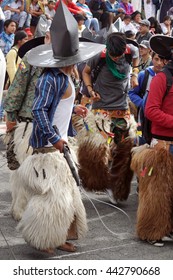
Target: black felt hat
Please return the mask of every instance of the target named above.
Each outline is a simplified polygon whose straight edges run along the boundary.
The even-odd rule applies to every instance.
[[[52,43],[49,45],[42,45],[35,48],[30,51],[28,55],[28,62],[32,65],[40,67],[46,67],[50,68],[59,67],[63,67],[72,65],[88,59],[94,56],[99,52],[101,52],[104,46],[100,44],[85,42],[79,42],[78,33],[78,28],[77,23],[73,16],[69,11],[66,5],[61,1],[60,1],[55,15],[52,22],[50,29],[51,39]]]
[[[30,40],[25,43],[19,48],[18,52],[18,56],[21,58],[23,58],[23,57],[27,52],[33,48],[34,48],[40,45],[44,44],[44,40],[45,36],[41,36],[43,37],[38,37]]]
[[[173,48],[173,37],[165,36],[167,35],[163,35],[157,34],[159,35],[154,35],[150,38],[149,43],[152,50],[160,56],[163,57],[170,59],[172,58]]]

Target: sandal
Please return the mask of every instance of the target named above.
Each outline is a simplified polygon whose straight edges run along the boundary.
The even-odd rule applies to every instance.
[[[77,249],[76,246],[75,246],[71,243],[67,242],[57,248],[59,250],[65,251],[68,252],[76,252]]]

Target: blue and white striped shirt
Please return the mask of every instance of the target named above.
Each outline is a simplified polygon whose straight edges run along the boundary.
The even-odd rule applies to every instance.
[[[51,68],[41,75],[41,77],[39,78],[36,86],[35,95],[32,111],[34,119],[33,122],[33,129],[30,141],[31,146],[34,148],[38,148],[43,147],[48,144],[48,140],[52,145],[60,140],[60,136],[56,133],[52,125],[53,118],[55,113],[55,111],[61,98],[65,92],[68,86],[68,77],[57,68]],[[71,127],[71,131],[70,135],[72,136],[72,125]]]

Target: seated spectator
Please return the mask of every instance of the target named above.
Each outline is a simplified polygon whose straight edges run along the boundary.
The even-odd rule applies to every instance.
[[[162,31],[163,34],[169,36],[171,36],[171,28],[172,30],[171,23],[171,17],[169,16],[165,16],[163,20],[163,23],[160,24]]]
[[[125,15],[124,19],[122,23],[123,32],[125,32],[129,30],[131,30],[135,35],[137,32],[137,31],[133,24],[132,24],[131,20],[131,16],[129,15]]]
[[[89,7],[93,15],[93,17],[97,18],[101,23],[101,27],[104,28],[109,28],[110,24],[111,24],[111,20],[112,20],[110,15],[107,11],[105,0],[90,0],[89,5]]]
[[[121,0],[120,3],[120,7],[124,9],[126,14],[129,15],[130,15],[134,12],[134,8],[133,8],[132,4],[129,3],[129,0]]]
[[[28,41],[28,36],[26,32],[22,30],[18,31],[17,31],[14,38],[14,42],[13,46],[9,52],[7,53],[6,58],[6,64],[7,72],[9,79],[9,84],[11,84],[13,80],[18,67],[21,61],[21,59],[18,55],[18,51],[21,46],[27,41]]]
[[[71,0],[62,0],[65,5],[67,6],[69,11],[74,15],[79,14],[83,14],[81,15],[86,16],[86,13]],[[58,0],[55,6],[55,10],[56,10],[59,4],[60,0]]]
[[[156,34],[162,34],[162,29],[158,21],[155,17],[150,17],[151,18],[148,18],[149,23],[150,21],[150,31],[153,35]]]
[[[1,7],[0,8],[0,33],[2,33],[4,28],[5,15],[4,14]],[[0,4],[1,4],[1,0],[0,0]]]
[[[140,27],[139,31],[136,35],[136,40],[138,43],[139,44],[144,40],[149,40],[152,35],[149,31],[150,27],[150,22],[147,20],[145,19],[140,22]]]
[[[131,16],[132,23],[134,26],[136,30],[136,33],[139,31],[141,19],[141,13],[138,11],[136,11],[132,13]]]
[[[44,13],[46,17],[49,22],[50,25],[52,21],[55,14],[55,1],[53,0],[48,0],[47,6],[45,6],[44,11]]]
[[[34,35],[36,27],[38,23],[40,16],[41,15],[43,14],[43,9],[40,5],[38,1],[39,0],[31,0],[31,3],[29,7],[29,12],[28,10],[30,17],[30,26],[32,34]]]
[[[22,29],[25,23],[27,17],[27,13],[24,10],[24,0],[15,0],[9,4],[7,4],[4,8],[4,12],[5,18],[6,20],[11,19],[17,22],[18,24],[18,28]]]
[[[106,3],[107,12],[109,12],[111,16],[112,19],[111,22],[112,23],[116,21],[118,17],[121,17],[122,20],[124,17],[125,11],[122,7],[121,9],[119,2],[115,0],[107,0]]]
[[[14,42],[14,34],[16,30],[16,22],[10,19],[4,22],[4,30],[0,35],[0,47],[5,56],[7,55],[7,54],[10,50]]]
[[[139,56],[140,54],[139,68],[138,66],[139,71],[143,70],[150,66],[151,64],[152,59],[151,56],[151,51],[149,43],[147,40],[143,40],[139,45]]]
[[[100,29],[98,20],[97,18],[93,18],[93,15],[88,6],[88,5],[85,4],[85,0],[78,0],[76,4],[79,7],[84,11],[86,15],[86,19],[84,23],[87,28],[92,31],[93,30],[97,33]]]
[[[85,21],[85,17],[83,15],[79,14],[75,15],[74,16],[74,17],[76,20],[78,24],[78,37],[82,37],[82,33],[83,31],[86,27],[84,23]]]

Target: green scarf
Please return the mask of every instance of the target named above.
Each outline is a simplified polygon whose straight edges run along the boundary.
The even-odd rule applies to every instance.
[[[108,52],[107,50],[106,53],[106,63],[107,65],[109,70],[110,70],[114,77],[117,77],[115,78],[122,80],[120,79],[124,79],[126,75],[122,73],[119,72],[116,67],[116,63],[109,57]]]

